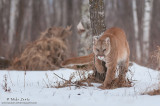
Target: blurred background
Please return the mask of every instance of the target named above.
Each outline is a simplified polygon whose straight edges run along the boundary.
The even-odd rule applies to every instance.
[[[81,34],[78,33],[77,28],[78,23],[81,21],[82,17],[89,14],[88,10],[89,6],[88,0],[0,0],[0,57],[4,57],[8,59],[12,59],[20,54],[28,43],[35,41],[39,37],[41,32],[45,31],[48,28],[54,26],[59,26],[63,27],[72,26],[71,31],[72,29],[72,36],[68,37],[71,50],[71,56],[78,56],[78,52],[80,41]],[[105,6],[104,4],[105,10],[105,24],[107,28],[113,27],[114,26],[119,27],[125,30],[129,44],[131,53],[130,59],[142,65],[148,66],[154,68],[155,64],[151,58],[153,53],[157,48],[158,45],[160,45],[160,16],[159,12],[160,8],[160,0],[104,0]]]

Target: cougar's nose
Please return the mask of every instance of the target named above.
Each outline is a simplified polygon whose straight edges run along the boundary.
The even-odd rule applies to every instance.
[[[100,56],[102,55],[98,56],[98,59],[103,60],[104,60],[104,56]]]

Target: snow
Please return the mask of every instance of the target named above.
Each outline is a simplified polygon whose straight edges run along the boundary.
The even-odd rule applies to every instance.
[[[79,22],[78,26],[77,24],[77,28],[80,32],[80,30],[85,30],[81,22]]]
[[[12,105],[15,103],[21,102],[22,103],[28,103],[29,106],[45,106],[43,105],[50,106],[82,106],[82,105],[86,106],[90,105],[95,106],[101,105],[102,106],[149,106],[160,106],[160,95],[156,96],[142,95],[141,94],[147,91],[158,88],[159,78],[159,72],[145,67],[140,66],[134,63],[132,67],[130,67],[131,72],[128,72],[128,77],[133,79],[134,83],[133,87],[125,88],[120,88],[107,90],[102,90],[97,87],[101,85],[100,83],[93,83],[94,87],[83,87],[77,88],[73,86],[72,87],[58,88],[48,88],[47,89],[46,84],[50,85],[54,85],[58,84],[55,82],[62,82],[63,80],[57,77],[54,73],[62,77],[67,80],[68,80],[71,74],[76,74],[76,70],[63,68],[58,70],[52,71],[27,71],[25,76],[25,71],[18,71],[0,70],[0,106],[15,106],[16,104]],[[7,86],[11,88],[11,92],[4,92],[4,90],[2,86],[4,85],[4,75],[8,76],[7,77]],[[5,102],[7,102],[7,103],[11,102],[13,103],[12,104],[1,104]],[[77,76],[73,81],[81,79]],[[27,105],[25,104],[17,104],[20,106]],[[26,102],[25,100],[19,101],[22,99],[26,99]],[[92,74],[92,71],[88,72]],[[86,71],[86,77],[88,73]],[[20,99],[18,100],[16,102],[16,99]],[[10,100],[13,99],[15,100]]]

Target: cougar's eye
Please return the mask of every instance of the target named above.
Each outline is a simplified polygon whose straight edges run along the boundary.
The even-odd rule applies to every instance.
[[[105,49],[103,49],[103,52],[107,50]]]
[[[97,49],[95,50],[99,52],[99,49]]]

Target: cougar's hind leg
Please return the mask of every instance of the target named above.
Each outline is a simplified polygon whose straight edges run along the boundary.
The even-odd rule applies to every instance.
[[[126,77],[126,73],[128,72],[129,60],[127,59],[126,61],[122,61],[119,65],[119,70],[118,68],[119,72],[119,80],[125,81]]]

